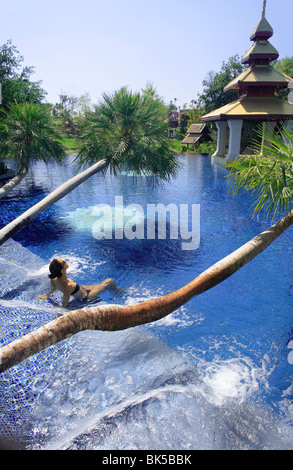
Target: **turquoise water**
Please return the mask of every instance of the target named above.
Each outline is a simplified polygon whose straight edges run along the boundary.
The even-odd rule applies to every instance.
[[[293,367],[288,361],[288,342],[293,338],[292,305],[292,229],[288,229],[273,245],[233,276],[215,288],[199,296],[160,321],[119,332],[82,332],[38,354],[2,374],[0,378],[0,422],[2,433],[19,439],[29,448],[40,449],[292,449],[293,428],[292,387]],[[246,195],[234,197],[227,193],[225,179],[226,171],[207,156],[190,155],[180,157],[183,166],[180,174],[169,183],[154,187],[149,176],[135,178],[125,172],[116,177],[96,175],[39,216],[0,248],[0,340],[2,345],[56,318],[61,309],[61,297],[57,292],[50,301],[37,299],[35,295],[48,289],[48,265],[53,256],[66,259],[70,266],[68,274],[81,284],[91,284],[112,276],[124,290],[123,296],[114,298],[112,293],[104,292],[95,303],[106,302],[128,304],[166,294],[184,285],[206,269],[263,230],[262,223],[250,218],[251,199]],[[115,196],[123,196],[125,205],[135,203],[145,207],[152,203],[200,204],[200,244],[198,250],[182,251],[181,240],[96,240],[92,234],[92,208],[102,203],[113,207]],[[73,175],[75,171],[69,156],[67,164],[34,164],[31,173],[13,193],[0,203],[0,222],[3,226]],[[80,308],[79,301],[71,300],[68,309]]]

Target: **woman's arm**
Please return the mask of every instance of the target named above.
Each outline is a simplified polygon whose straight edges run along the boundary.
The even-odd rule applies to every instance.
[[[62,307],[65,308],[67,307],[69,301],[70,295],[68,295],[64,294],[63,296],[62,303]]]
[[[56,290],[56,286],[54,284],[52,279],[51,281],[51,286],[50,290],[47,294],[39,295],[37,297],[42,299],[46,299],[49,298],[50,295]]]

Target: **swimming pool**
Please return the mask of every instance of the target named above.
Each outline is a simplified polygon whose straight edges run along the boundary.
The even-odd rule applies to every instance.
[[[3,435],[16,436],[31,449],[288,449],[292,447],[293,429],[292,387],[293,367],[288,361],[288,341],[293,338],[292,317],[292,245],[293,231],[289,229],[264,252],[222,284],[193,299],[175,312],[157,322],[117,332],[84,331],[42,352],[0,375],[0,423]],[[133,303],[168,293],[184,285],[206,269],[263,230],[261,222],[250,219],[251,198],[246,195],[234,197],[227,193],[225,178],[227,171],[206,155],[181,155],[182,168],[178,176],[169,183],[154,187],[149,177],[133,178],[131,174],[123,173],[115,177],[97,174],[39,216],[0,248],[0,312],[1,316],[0,339],[3,345],[55,318],[60,310],[60,295],[55,293],[51,301],[37,299],[35,295],[48,287],[48,264],[53,256],[67,259],[70,266],[68,274],[82,284],[91,284],[108,277],[113,277],[124,290],[123,295],[116,298],[109,292],[101,293],[100,302]],[[115,196],[123,196],[125,204],[136,203],[144,207],[149,203],[200,204],[200,244],[198,250],[182,251],[180,240],[96,240],[91,231],[92,206],[103,203],[113,207]],[[35,163],[29,176],[0,205],[0,219],[2,227],[73,175],[72,156],[63,165]],[[69,309],[79,308],[80,304],[74,300],[69,303]]]

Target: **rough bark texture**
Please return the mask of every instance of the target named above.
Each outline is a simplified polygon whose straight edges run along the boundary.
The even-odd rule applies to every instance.
[[[215,286],[230,276],[254,258],[266,248],[293,223],[293,210],[277,223],[205,271],[192,281],[180,289],[165,296],[153,299],[135,305],[104,305],[97,307],[80,309],[69,312],[35,331],[23,337],[16,340],[0,349],[0,373],[24,360],[34,354],[58,342],[79,332],[87,329],[112,331],[120,330],[155,321],[164,317],[174,311],[187,302],[193,297],[202,293]]]
[[[0,230],[0,245],[1,245],[10,238],[15,233],[36,217],[40,213],[66,195],[82,183],[91,176],[105,168],[106,164],[105,160],[101,160],[86,170],[80,173],[68,180],[47,196],[10,223]]]

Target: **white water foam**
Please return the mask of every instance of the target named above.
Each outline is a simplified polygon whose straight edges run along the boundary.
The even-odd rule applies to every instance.
[[[113,338],[109,333],[105,338],[98,334],[100,347],[90,361],[82,355],[83,348],[77,348],[75,363],[81,366],[74,373],[67,370],[66,375],[68,379],[67,387],[72,387],[77,379],[81,385],[74,391],[68,392],[73,400],[69,408],[69,401],[62,405],[59,397],[58,373],[54,378],[53,385],[57,379],[56,397],[51,397],[57,412],[53,422],[46,420],[46,428],[51,424],[51,438],[44,448],[53,449],[225,449],[288,448],[293,431],[279,422],[266,407],[248,400],[255,395],[261,382],[266,381],[266,373],[262,368],[258,368],[247,358],[225,362],[216,360],[210,364],[205,363],[198,367],[181,354],[174,352],[150,333],[136,328],[120,334],[116,333]],[[70,407],[73,407],[78,418],[71,426],[67,423],[67,432],[62,425],[65,414],[71,419]],[[87,337],[87,348],[91,349],[91,345],[95,338],[95,333],[91,332]],[[86,378],[82,367],[87,361],[91,366]],[[87,396],[88,382],[92,382],[91,397]],[[34,410],[38,415],[43,416],[44,408]],[[45,405],[44,396],[39,398]],[[76,345],[71,351],[76,353]],[[61,421],[57,424],[56,419]]]
[[[81,231],[85,230],[91,232],[94,226],[95,222],[101,218],[100,209],[103,205],[95,205],[97,206],[80,207],[73,211],[69,211],[63,218],[76,230]],[[108,234],[112,233],[113,230],[118,230],[122,231],[134,215],[134,211],[126,207],[122,208],[108,206],[111,210],[102,215],[103,219],[103,231]],[[135,211],[135,220],[136,224],[144,224],[144,216]]]

